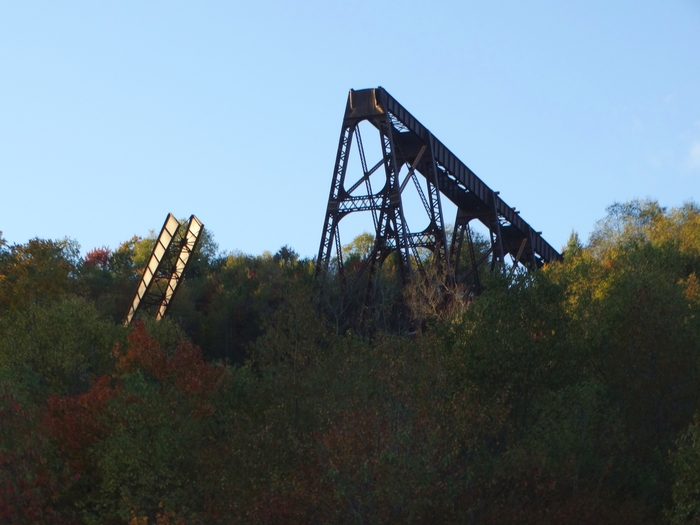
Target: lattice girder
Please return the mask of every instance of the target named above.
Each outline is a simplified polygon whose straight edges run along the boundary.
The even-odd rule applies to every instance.
[[[377,268],[390,253],[397,253],[402,282],[410,281],[414,268],[422,268],[418,248],[427,248],[447,271],[456,271],[464,241],[468,244],[470,274],[478,285],[478,267],[490,258],[492,265],[503,263],[508,255],[515,264],[521,264],[534,269],[548,262],[561,259],[561,255],[555,250],[509,206],[392,97],[382,87],[374,89],[351,90],[348,96],[318,258],[317,274],[328,272],[335,246],[336,269],[344,280],[344,270],[342,248],[338,239],[341,219],[352,213],[371,212],[373,220],[375,245],[355,279],[364,271],[368,271],[370,284]],[[403,192],[413,186],[426,214],[428,226],[420,231],[411,231],[405,219]],[[381,145],[381,159],[369,169],[359,128],[360,122],[369,122],[379,134]],[[485,226],[489,231],[490,249],[477,260],[468,223],[475,219]],[[353,136],[359,153],[362,175],[346,189],[348,162],[353,144]],[[454,203],[458,210],[449,250],[441,197]],[[379,191],[372,191],[370,180],[384,166],[384,184]],[[364,187],[365,194],[357,192]]]
[[[185,228],[172,214],[168,214],[142,275],[136,292],[124,324],[128,326],[138,311],[157,307],[155,318],[160,321],[171,303],[177,289],[184,277],[184,273],[199,241],[204,225],[192,214]]]

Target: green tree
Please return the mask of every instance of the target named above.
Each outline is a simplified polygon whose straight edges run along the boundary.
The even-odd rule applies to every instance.
[[[71,240],[55,241],[33,239],[23,245],[13,245],[0,251],[0,315],[12,310],[21,310],[31,304],[44,303],[68,295],[73,289],[76,266],[78,262],[77,252],[79,247]]]
[[[30,383],[36,385],[36,399],[44,399],[49,395],[64,395],[87,390],[94,379],[113,370],[112,345],[120,338],[122,329],[103,319],[91,303],[77,297],[67,297],[49,304],[33,304],[20,311],[13,311],[0,319],[0,368],[24,378]]]
[[[674,473],[674,480],[672,490],[673,503],[668,510],[667,516],[672,524],[689,524],[700,523],[700,479],[698,467],[700,466],[700,424],[696,418],[683,435],[678,439],[678,447],[671,455],[671,462]]]

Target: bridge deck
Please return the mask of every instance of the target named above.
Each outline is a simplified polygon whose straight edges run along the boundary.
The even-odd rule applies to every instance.
[[[431,146],[437,167],[437,177],[440,192],[457,206],[463,215],[480,221],[492,231],[494,218],[498,217],[501,222],[500,229],[504,252],[516,256],[520,251],[520,259],[525,262],[535,259],[539,265],[561,259],[561,255],[510,206],[506,203],[440,141],[387,92],[381,87],[362,90],[350,90],[344,119],[347,124],[364,120],[373,122],[372,117],[383,116],[388,112],[398,133],[394,134],[397,146],[408,158],[413,158],[423,146]],[[427,159],[415,167],[418,172],[427,177],[427,164]],[[529,239],[525,250],[520,249],[522,239]]]

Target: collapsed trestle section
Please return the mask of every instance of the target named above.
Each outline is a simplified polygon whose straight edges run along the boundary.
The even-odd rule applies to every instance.
[[[428,260],[449,278],[467,282],[474,293],[480,292],[479,269],[488,263],[492,267],[505,267],[508,255],[512,267],[520,264],[532,270],[562,257],[536,231],[456,157],[401,105],[381,88],[349,91],[317,261],[317,275],[323,278],[330,273],[335,273],[344,287],[350,287],[365,275],[370,291],[378,268],[393,254],[402,285],[410,282],[416,269],[423,274]],[[349,283],[340,236],[342,219],[359,212],[371,214],[374,239],[374,246],[355,270]],[[469,223],[474,220],[480,222],[489,231],[488,246],[476,246]],[[446,230],[442,202],[443,196],[456,205],[457,213],[451,235]],[[376,158],[369,160],[361,128],[379,138]],[[414,207],[423,208],[422,225],[416,230],[410,229],[406,217],[410,212],[412,224],[416,216]]]
[[[142,275],[135,295],[125,321],[125,326],[129,325],[137,311],[156,307],[155,319],[159,320],[163,317],[172,300],[177,289],[184,277],[184,273],[192,254],[196,248],[204,225],[193,214],[185,227],[173,215],[169,214],[166,219]]]

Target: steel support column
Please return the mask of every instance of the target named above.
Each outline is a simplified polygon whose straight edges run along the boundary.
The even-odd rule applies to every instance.
[[[405,284],[411,280],[414,269],[423,269],[419,248],[428,248],[437,263],[443,265],[448,274],[458,268],[465,238],[468,243],[470,267],[467,273],[479,291],[478,269],[490,256],[492,265],[505,263],[505,256],[510,255],[514,265],[521,263],[532,270],[552,261],[561,260],[561,255],[509,206],[389,94],[381,88],[349,91],[317,261],[317,276],[327,275],[333,264],[342,281],[346,271],[339,235],[341,220],[350,213],[371,212],[375,242],[370,254],[355,271],[353,283],[363,274],[367,275],[369,288],[378,269],[391,253],[396,254],[401,280]],[[412,185],[425,210],[428,226],[413,232],[406,221],[403,193]],[[359,127],[365,121],[378,132],[381,145],[381,158],[369,168]],[[487,228],[492,247],[484,254],[476,254],[469,226],[471,220],[477,220]],[[444,196],[458,207],[458,214],[449,249],[441,200]],[[361,171],[357,177],[348,174],[348,160],[353,149],[353,136],[360,159]],[[371,177],[377,178],[382,165],[384,174],[382,189],[376,192],[372,190]],[[346,186],[347,177],[355,182]],[[405,170],[406,176],[400,179]]]

